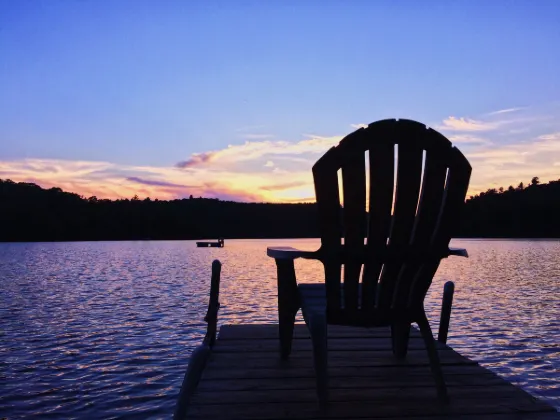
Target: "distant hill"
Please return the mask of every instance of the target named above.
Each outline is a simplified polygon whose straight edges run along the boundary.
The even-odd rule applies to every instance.
[[[317,237],[316,204],[288,204],[242,203],[201,198],[182,199],[166,201],[145,199],[100,200],[95,197],[85,198],[73,193],[64,192],[59,188],[44,189],[32,183],[16,183],[10,180],[0,180],[0,241],[42,241],[180,239],[216,238],[221,236],[227,238],[274,238]],[[455,235],[459,237],[560,237],[560,180],[541,185],[535,177],[528,187],[510,188],[506,190],[490,190],[467,200],[460,224]]]

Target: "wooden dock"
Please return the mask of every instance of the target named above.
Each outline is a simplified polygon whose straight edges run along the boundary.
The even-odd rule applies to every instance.
[[[417,330],[413,329],[407,359],[399,363],[392,355],[389,328],[362,329],[329,327],[329,350],[330,402],[326,410],[321,411],[317,402],[311,343],[305,325],[296,325],[292,353],[289,360],[283,361],[279,358],[278,326],[274,324],[252,324],[248,325],[225,325],[221,327],[218,338],[208,358],[196,390],[189,399],[186,419],[249,419],[390,418],[425,419],[429,418],[488,419],[560,419],[560,413],[547,403],[534,397],[441,343],[438,346],[451,401],[447,406],[439,403],[423,342]]]

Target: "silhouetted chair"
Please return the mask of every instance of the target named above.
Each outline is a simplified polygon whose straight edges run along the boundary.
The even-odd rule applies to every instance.
[[[319,401],[325,403],[328,399],[327,344],[327,324],[369,327],[391,326],[393,354],[400,359],[406,356],[411,323],[417,322],[426,346],[439,398],[447,401],[447,392],[435,343],[423,305],[424,299],[442,258],[452,255],[468,256],[465,250],[448,248],[452,229],[456,223],[467,192],[471,171],[468,161],[444,136],[418,122],[407,120],[384,120],[373,123],[350,134],[318,160],[313,168],[321,241],[320,250],[313,252],[301,251],[287,247],[267,248],[267,254],[276,259],[278,278],[279,334],[282,358],[290,355],[295,316],[300,307],[311,335]],[[294,268],[294,259],[301,258],[320,260],[324,264],[325,284],[297,284]],[[366,192],[366,152],[369,152],[369,201]],[[342,174],[343,206],[340,200],[338,170]],[[344,265],[342,284],[340,277]]]

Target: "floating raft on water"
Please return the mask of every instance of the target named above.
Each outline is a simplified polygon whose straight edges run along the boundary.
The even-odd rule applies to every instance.
[[[219,240],[215,242],[209,241],[200,241],[196,242],[197,247],[224,247],[224,239],[220,238]]]
[[[521,419],[560,419],[560,414],[552,406],[538,399],[441,343],[438,347],[450,398],[448,406],[439,404],[423,341],[417,329],[412,329],[409,350],[406,360],[397,362],[391,351],[390,331],[387,327],[370,329],[328,326],[329,352],[330,402],[326,411],[321,411],[317,402],[316,388],[310,339],[305,325],[296,325],[292,352],[289,360],[283,361],[279,357],[278,325],[272,324],[222,325],[218,337],[203,369],[198,385],[186,403],[186,419],[239,419],[396,418]]]

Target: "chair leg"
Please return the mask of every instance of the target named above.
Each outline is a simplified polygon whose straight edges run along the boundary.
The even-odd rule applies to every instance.
[[[417,320],[428,354],[431,369],[435,380],[438,396],[441,402],[446,403],[448,402],[447,390],[436,345],[428,320],[424,311],[421,314]]]
[[[296,314],[289,310],[283,311],[281,309],[279,316],[279,334],[280,348],[281,358],[285,360],[287,359],[291,353],[293,334],[294,330],[295,318]]]
[[[278,277],[278,302],[279,324],[279,331],[280,353],[282,359],[287,359],[291,352],[293,333],[294,329],[295,317],[299,308],[299,297],[297,289],[297,285],[293,260],[277,260],[276,261]]]
[[[327,331],[327,325],[325,316],[315,315],[307,319],[312,342],[313,349],[314,365],[316,376],[316,383],[318,399],[321,406],[325,406],[328,402],[329,397],[328,394],[329,385],[328,370]]]
[[[409,340],[410,330],[410,323],[406,322],[406,323],[399,322],[392,325],[391,326],[392,350],[395,357],[400,360],[405,358],[407,354]]]

